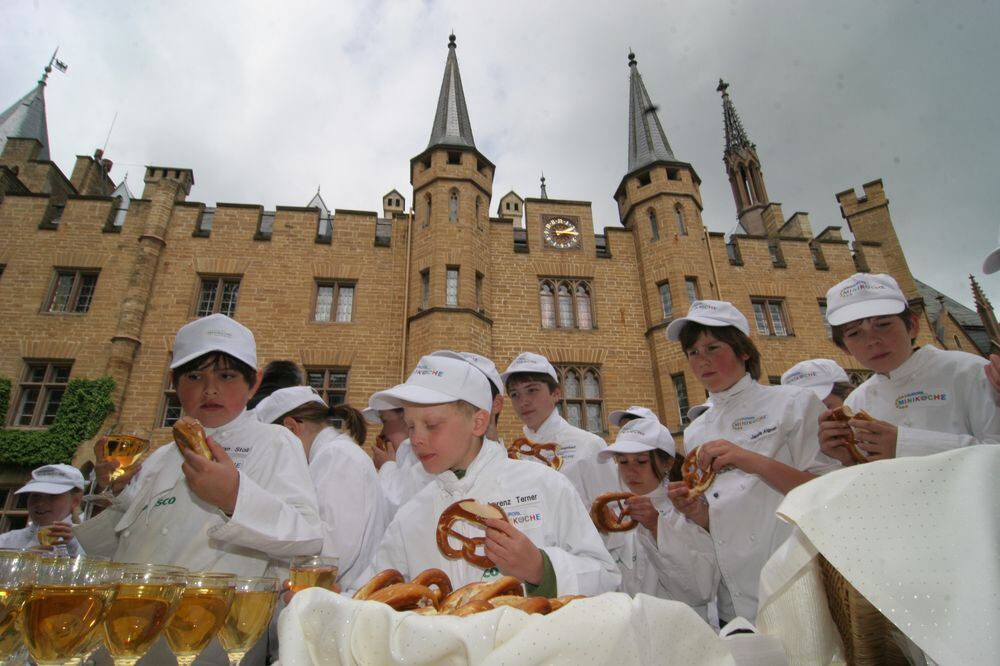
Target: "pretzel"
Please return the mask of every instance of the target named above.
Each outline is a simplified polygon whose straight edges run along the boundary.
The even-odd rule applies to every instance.
[[[437,599],[437,594],[425,585],[416,584],[412,583],[396,583],[375,591],[367,600],[384,603],[398,611],[409,610],[425,607],[436,608],[438,604]]]
[[[567,595],[550,599],[551,611],[554,612],[558,610],[574,600],[579,599],[586,598],[585,595]]]
[[[202,425],[199,421],[188,416],[184,416],[173,424],[173,435],[177,446],[184,448],[197,454],[209,460],[214,459],[206,441],[206,435]]]
[[[370,598],[375,592],[391,585],[403,583],[404,579],[401,573],[394,569],[389,569],[378,573],[356,592],[353,598],[359,600],[365,600]]]
[[[597,529],[602,532],[625,532],[637,527],[638,523],[628,516],[628,508],[623,502],[635,496],[631,492],[606,492],[596,497],[592,505],[590,515]],[[609,504],[616,502],[620,510],[616,513]]]
[[[433,585],[436,589],[431,590],[435,593],[435,606],[438,606],[442,600],[452,592],[452,584],[447,574],[439,568],[432,568],[424,571],[419,574],[410,581],[411,583],[429,587]]]
[[[384,452],[388,451],[388,440],[381,434],[376,436],[374,443],[374,447]]]
[[[463,617],[477,613],[492,610],[495,608],[487,601],[479,600],[475,600],[444,613],[445,614],[454,616]]]
[[[437,525],[437,544],[441,553],[449,559],[464,559],[474,565],[485,569],[494,566],[493,562],[485,555],[485,536],[469,537],[455,530],[453,524],[458,521],[464,521],[485,529],[485,519],[492,518],[509,522],[506,514],[496,503],[484,504],[472,499],[463,499],[450,505],[442,512]],[[460,548],[453,548],[450,543],[450,538],[454,538],[462,543]],[[476,552],[481,545],[484,550],[483,555]]]
[[[849,406],[844,405],[833,410],[831,414],[833,420],[843,422],[848,422],[852,419],[870,421],[876,420],[862,409],[854,413]],[[848,451],[853,460],[858,464],[869,462],[868,457],[857,447],[857,441],[852,428],[845,437],[845,444]]]
[[[512,459],[523,459],[527,457],[533,457],[550,467],[556,470],[560,470],[563,464],[563,459],[556,454],[559,445],[555,443],[536,443],[524,437],[515,440],[511,445],[507,447],[508,457]],[[542,456],[543,451],[548,452],[548,456]]]
[[[716,473],[714,470],[704,470],[699,467],[697,463],[697,456],[698,448],[695,448],[686,455],[682,464],[682,477],[689,490],[689,499],[702,494],[711,486],[714,481]]]
[[[459,588],[447,596],[440,605],[440,611],[450,611],[473,601],[487,601],[495,597],[509,595],[523,596],[524,592],[520,580],[511,576],[503,576],[492,582],[474,582]]]
[[[516,608],[528,614],[548,614],[552,609],[550,600],[544,597],[523,597],[515,595],[505,595],[492,598],[488,602],[495,608],[506,606]]]

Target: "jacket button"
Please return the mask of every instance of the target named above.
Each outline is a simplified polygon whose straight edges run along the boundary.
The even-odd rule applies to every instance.
[[[128,537],[130,536],[130,530],[127,530],[127,529],[123,531],[123,536]]]
[[[713,492],[713,497],[715,498],[719,498],[719,495],[716,491],[714,494]]]
[[[163,535],[167,535],[168,533],[168,529],[169,528],[166,527],[162,528],[161,533]]]

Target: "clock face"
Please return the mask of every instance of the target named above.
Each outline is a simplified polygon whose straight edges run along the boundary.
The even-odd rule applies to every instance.
[[[551,247],[562,249],[578,247],[580,242],[580,233],[575,222],[564,218],[554,218],[546,222],[543,231],[544,239]]]

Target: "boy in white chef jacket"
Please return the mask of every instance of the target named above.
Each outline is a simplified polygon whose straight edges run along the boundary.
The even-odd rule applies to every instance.
[[[533,443],[557,443],[556,453],[562,460],[561,472],[568,477],[588,507],[596,495],[619,486],[613,465],[598,463],[596,455],[608,445],[602,437],[571,425],[559,412],[558,405],[562,397],[558,373],[545,356],[531,352],[524,352],[515,358],[501,376],[515,412],[522,423],[524,436]],[[581,469],[572,469],[579,464]]]
[[[355,438],[331,425],[339,406],[331,408],[312,387],[296,386],[276,390],[258,404],[254,412],[262,422],[283,425],[301,441],[308,461],[308,467],[318,499],[324,539],[322,554],[337,557],[339,565],[339,584],[346,589],[357,589],[363,581],[358,581],[369,565],[382,538],[388,519],[388,510],[372,461],[357,444]]]
[[[383,489],[390,506],[391,515],[434,478],[425,471],[413,453],[406,431],[402,409],[380,410],[370,407],[363,412],[369,420],[382,424],[381,436],[388,442],[385,449],[373,448],[373,456]],[[490,423],[485,436],[487,440],[496,441],[503,445],[497,433],[497,423],[504,404],[504,390],[503,383],[493,361],[484,356],[470,352],[454,352],[447,349],[431,353],[436,356],[443,356],[467,361],[484,373],[490,383],[492,398]]]
[[[990,386],[985,371],[988,360],[965,352],[942,350],[930,345],[915,348],[914,343],[919,327],[919,320],[893,278],[886,274],[859,274],[834,285],[827,293],[827,320],[831,324],[834,342],[874,374],[847,397],[845,404],[855,411],[864,409],[875,421],[851,420],[849,424],[833,420],[829,411],[820,416],[820,442],[824,452],[847,465],[855,464],[846,449],[844,438],[853,429],[858,448],[871,459],[933,454],[964,446],[1000,443],[1000,399]]]
[[[685,445],[689,451],[697,450],[699,468],[716,470],[715,481],[702,496],[691,497],[687,485],[680,481],[668,484],[668,497],[687,519],[673,526],[664,537],[685,541],[689,548],[714,552],[720,575],[717,598],[720,621],[725,623],[740,615],[752,621],[756,618],[760,572],[767,559],[788,537],[791,529],[774,515],[786,492],[837,465],[820,452],[817,434],[823,404],[811,391],[788,386],[763,386],[756,381],[760,374],[760,353],[749,336],[748,320],[731,302],[702,300],[692,303],[686,317],[675,319],[666,330],[668,340],[680,342],[692,373],[710,393],[711,408],[685,429]]]
[[[504,449],[495,442],[484,441],[493,402],[487,376],[467,361],[441,356],[424,356],[405,383],[374,395],[371,402],[379,409],[403,406],[412,446],[424,469],[436,478],[401,508],[387,529],[373,571],[396,568],[408,579],[428,568],[441,568],[449,575],[454,587],[507,574],[523,581],[529,594],[551,597],[568,594],[593,595],[616,589],[620,576],[576,492],[564,477],[543,465],[509,459]],[[510,522],[488,519],[485,529],[457,522],[453,528],[466,535],[485,538],[483,552],[496,566],[484,569],[463,559],[449,559],[439,550],[436,537],[439,518],[447,507],[465,498],[498,505],[505,510]]]
[[[319,553],[322,546],[321,523],[303,449],[298,440],[284,427],[261,423],[245,406],[259,380],[254,336],[249,329],[219,313],[184,324],[175,335],[171,367],[178,398],[185,414],[199,420],[205,428],[213,457],[212,461],[172,444],[161,446],[142,463],[140,471],[132,470],[112,486],[119,494],[108,509],[75,529],[88,554],[109,556],[118,561],[177,565],[193,571],[230,572],[241,576],[286,575],[285,560],[293,556]],[[106,480],[115,463],[100,463],[99,476]],[[146,657],[154,663],[166,652]],[[214,658],[204,653],[198,664]]]
[[[61,555],[75,556],[84,554],[72,531],[72,524],[79,522],[79,510],[86,481],[79,469],[67,464],[53,464],[40,467],[32,471],[32,478],[27,484],[15,491],[15,495],[27,495],[28,525],[21,529],[10,530],[0,535],[0,548],[22,550],[43,548]],[[49,538],[55,545],[40,546],[39,531],[43,528],[48,528]]]

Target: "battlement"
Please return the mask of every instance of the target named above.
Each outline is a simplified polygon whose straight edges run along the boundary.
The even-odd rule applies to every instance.
[[[862,185],[864,194],[859,197],[853,188],[835,194],[840,205],[842,215],[845,219],[852,215],[874,208],[888,205],[881,179],[877,179]]]

